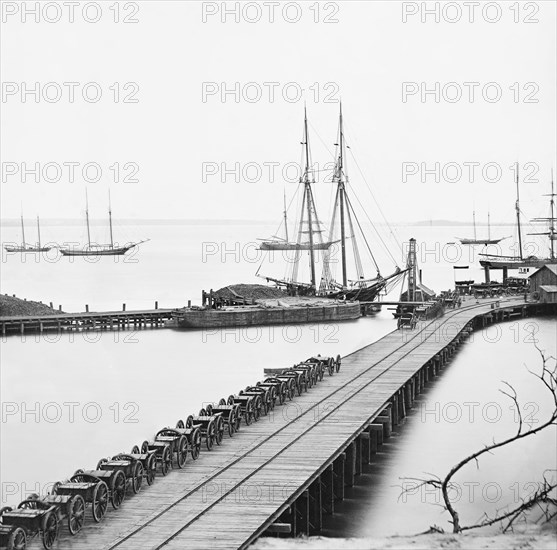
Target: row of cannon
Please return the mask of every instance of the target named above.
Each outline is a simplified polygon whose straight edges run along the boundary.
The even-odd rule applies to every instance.
[[[49,494],[41,497],[35,493],[31,495],[14,509],[6,507],[0,509],[0,550],[25,550],[29,539],[40,536],[44,549],[50,550],[58,539],[61,525],[65,522],[71,535],[77,534],[84,524],[87,505],[93,520],[98,523],[105,517],[110,503],[113,509],[120,508],[129,489],[134,494],[139,493],[144,482],[152,486],[158,474],[165,476],[174,468],[185,468],[188,455],[194,460],[198,459],[204,446],[210,452],[215,445],[222,445],[225,433],[231,438],[239,431],[242,423],[248,426],[280,405],[301,395],[323,378],[326,373],[331,376],[340,370],[341,358],[326,357],[317,355],[265,379],[215,404],[210,404],[200,410],[198,415],[189,415],[184,422],[181,418],[174,428],[166,427],[158,431],[152,440],[146,440],[139,446],[135,445],[129,453],[122,453],[99,460],[94,470],[77,469],[68,480],[54,484]]]

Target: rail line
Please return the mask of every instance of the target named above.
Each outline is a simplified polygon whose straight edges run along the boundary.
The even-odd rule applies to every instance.
[[[424,324],[418,331],[397,347],[320,400],[296,417],[296,421],[314,411],[321,405],[350,386],[356,383],[373,369],[403,349],[410,347],[411,348],[394,363],[386,368],[364,384],[355,388],[351,395],[350,399],[357,395],[395,368],[399,361],[407,356],[418,347],[415,343],[416,339],[426,334],[425,339],[422,339],[418,345],[427,341],[444,325],[460,314],[474,309],[485,308],[486,304],[495,303],[497,300],[493,300],[457,309],[441,318],[434,319]],[[220,469],[206,478],[197,486],[166,507],[142,525],[125,535],[122,539],[106,547],[112,549],[117,548],[139,533],[188,498],[209,484],[224,472],[228,470],[250,455],[278,434],[289,428],[292,424],[286,424],[265,438],[256,445]],[[277,453],[260,465],[234,485],[169,536],[161,543],[153,547],[158,549],[163,548],[185,530],[237,489],[240,485],[254,476],[281,454],[291,447],[319,425],[323,421],[337,411],[346,402],[342,401],[321,418],[319,422],[311,425],[292,440]],[[427,330],[434,322],[439,324],[435,331],[428,335]],[[350,357],[366,347],[365,346],[345,356]],[[389,334],[376,341],[378,343],[387,338]],[[455,334],[453,338],[445,343],[449,344],[459,334]],[[342,446],[338,449],[338,454],[342,453]]]

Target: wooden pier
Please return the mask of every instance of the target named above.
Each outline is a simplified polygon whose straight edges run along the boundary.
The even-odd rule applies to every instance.
[[[373,461],[373,457],[413,406],[416,397],[440,372],[474,328],[511,317],[542,313],[545,305],[525,303],[523,299],[509,298],[497,300],[468,301],[437,319],[419,322],[415,328],[395,331],[344,358],[341,370],[291,402],[287,402],[256,423],[242,428],[233,438],[225,438],[222,446],[203,454],[197,462],[188,461],[184,469],[174,470],[166,477],[157,477],[154,485],[127,499],[119,510],[111,511],[102,523],[95,524],[89,519],[80,535],[71,538],[64,533],[57,547],[78,550],[109,550],[245,548],[263,534],[281,534],[285,536],[320,533],[325,515],[334,513],[336,503],[344,498],[345,488],[354,485],[363,465]],[[185,404],[179,403],[176,409],[176,418],[167,419],[170,426],[182,414]]]
[[[14,334],[25,334],[31,332],[40,333],[48,331],[79,330],[108,330],[154,328],[164,327],[166,321],[172,318],[173,309],[153,309],[151,310],[93,312],[69,313],[35,316],[18,316],[0,317],[2,336]]]

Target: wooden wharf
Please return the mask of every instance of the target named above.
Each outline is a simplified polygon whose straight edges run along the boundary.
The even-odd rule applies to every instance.
[[[341,372],[324,380],[292,402],[287,401],[254,424],[241,427],[239,432],[194,462],[188,461],[184,469],[174,470],[166,477],[158,477],[153,485],[126,500],[119,510],[111,510],[103,522],[96,524],[88,520],[82,532],[73,538],[63,533],[57,547],[75,550],[217,549],[245,548],[263,534],[278,534],[282,536],[313,535],[320,533],[325,515],[334,513],[336,503],[344,498],[345,488],[353,486],[364,465],[373,461],[373,457],[413,406],[415,399],[427,384],[433,381],[474,328],[515,317],[555,312],[555,305],[527,303],[520,297],[468,301],[459,308],[449,310],[440,318],[420,322],[412,329],[395,330],[379,340],[343,358]],[[178,416],[185,405],[179,404]]]
[[[2,336],[13,334],[24,334],[29,332],[42,333],[48,331],[79,330],[108,330],[154,328],[164,327],[166,321],[171,320],[174,309],[149,309],[145,310],[69,313],[35,316],[12,316],[0,317]]]

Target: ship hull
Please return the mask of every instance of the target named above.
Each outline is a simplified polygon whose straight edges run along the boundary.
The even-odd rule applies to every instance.
[[[361,314],[359,302],[352,302],[348,304],[334,304],[321,306],[279,307],[266,308],[262,307],[242,307],[219,310],[209,309],[188,309],[178,312],[174,316],[178,327],[189,329],[199,329],[254,326],[345,321],[359,318]]]
[[[485,239],[483,240],[479,239],[459,238],[460,243],[463,245],[493,245],[497,244],[503,240],[502,238],[498,239]]]
[[[548,264],[557,264],[557,259],[539,258],[529,258],[525,259],[490,259],[480,260],[480,265],[483,267],[487,267],[493,269],[501,269],[505,268],[510,269],[533,268],[538,268]]]
[[[18,247],[6,246],[4,247],[7,252],[17,252],[24,253],[29,252],[33,253],[42,252],[47,252],[51,250],[51,247]]]
[[[116,256],[123,255],[129,250],[134,247],[122,247],[120,248],[107,249],[95,250],[79,250],[59,249],[63,256]]]

